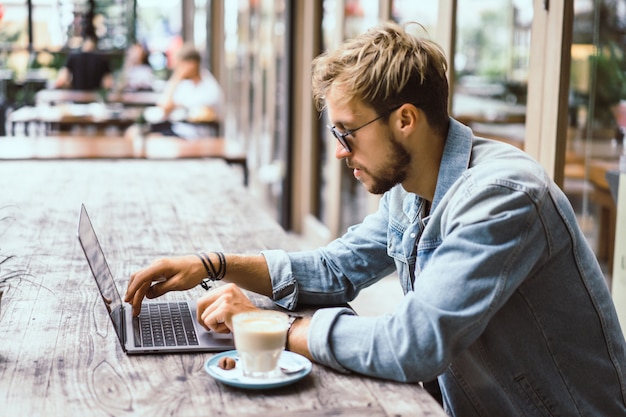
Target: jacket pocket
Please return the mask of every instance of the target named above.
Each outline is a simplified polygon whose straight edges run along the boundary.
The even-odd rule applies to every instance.
[[[536,389],[524,375],[519,375],[514,379],[521,394],[522,398],[524,398],[528,401],[523,405],[524,415],[531,415],[526,413],[525,411],[532,412],[534,416],[547,417],[553,417],[558,416],[550,410],[551,407],[548,400],[542,397],[540,391]]]

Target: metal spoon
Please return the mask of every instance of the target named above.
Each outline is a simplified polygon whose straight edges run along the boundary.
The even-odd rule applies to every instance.
[[[289,363],[279,363],[279,367],[281,371],[282,372],[287,375],[289,375],[297,373],[301,371],[305,368],[305,365],[301,363],[291,362]]]
[[[288,375],[295,374],[301,371],[305,368],[305,364],[301,363],[293,362],[282,362],[284,363],[279,363],[279,368],[283,374]],[[236,355],[233,359],[237,362],[239,362],[240,358]]]

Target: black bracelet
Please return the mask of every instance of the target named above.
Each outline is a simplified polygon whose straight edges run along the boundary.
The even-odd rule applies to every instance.
[[[217,275],[216,280],[221,280],[225,277],[226,273],[226,264],[225,255],[221,252],[213,252],[218,256],[220,264],[219,265],[219,269]]]
[[[211,276],[211,272],[203,256],[199,253],[195,254],[201,261],[202,262],[206,272],[208,276]],[[202,288],[208,291],[211,288],[209,284],[210,278],[206,278],[202,280],[200,284]]]
[[[208,258],[204,252],[194,254],[201,260],[206,272],[209,279],[213,280],[215,279],[215,275],[211,270],[207,262]]]
[[[204,252],[200,252],[195,254],[202,262],[204,267],[207,274],[207,278],[202,281],[200,285],[206,290],[209,290],[210,288],[208,281],[216,281],[221,280],[225,277],[226,273],[226,264],[225,255],[221,252],[213,252],[218,256],[219,264],[217,269],[208,255]]]
[[[208,273],[209,278],[212,280],[217,280],[218,273],[214,265],[207,254],[203,252],[201,252],[201,256],[206,260],[205,268],[207,263],[210,269],[210,273]]]

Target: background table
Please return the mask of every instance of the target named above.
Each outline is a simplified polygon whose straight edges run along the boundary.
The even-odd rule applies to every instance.
[[[121,103],[125,105],[144,106],[151,106],[156,104],[161,96],[161,92],[145,91],[124,91],[120,92],[114,91],[105,92],[93,91],[82,91],[63,89],[45,89],[37,92],[36,97],[36,104],[82,103],[90,103],[102,101],[110,103]]]
[[[444,416],[443,409],[418,385],[394,383],[355,375],[343,375],[316,364],[311,374],[295,385],[264,392],[252,392],[222,385],[204,372],[203,365],[213,354],[191,354],[126,356],[119,346],[76,238],[77,217],[80,203],[86,204],[120,290],[124,290],[130,273],[146,265],[156,257],[193,253],[199,250],[221,250],[228,252],[256,253],[265,248],[295,248],[288,236],[259,206],[241,184],[241,178],[221,160],[152,161],[148,160],[92,161],[4,161],[0,163],[0,259],[14,256],[0,266],[0,277],[18,276],[8,280],[0,279],[0,289],[4,290],[0,315],[0,415],[13,417],[30,416],[302,416]],[[198,298],[204,290],[195,288],[188,292],[168,294],[163,299]]]
[[[143,138],[128,139],[124,137],[79,135],[59,136],[24,137],[0,137],[0,160],[37,159],[100,159],[123,158],[171,159],[192,158],[202,158],[209,157],[222,159],[229,164],[241,167],[243,174],[243,181],[247,186],[248,180],[248,170],[246,154],[239,145],[220,137],[203,138],[192,140],[151,134]]]
[[[131,126],[139,122],[144,116],[147,110],[140,106],[128,105],[121,103],[112,103],[95,102],[86,104],[79,104],[73,103],[69,104],[24,106],[9,113],[9,136],[32,135],[53,135],[64,132],[80,132],[76,134],[86,131],[103,133],[112,131],[122,134]],[[177,120],[190,125],[201,126],[212,132],[210,136],[219,136],[221,129],[221,121],[212,119],[203,120],[189,116],[187,119]],[[151,121],[157,123],[166,121],[167,119]],[[161,113],[156,107],[151,107]],[[147,125],[151,123],[144,121]]]

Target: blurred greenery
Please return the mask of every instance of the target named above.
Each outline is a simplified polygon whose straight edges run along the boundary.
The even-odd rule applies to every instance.
[[[593,12],[594,26],[593,39],[596,53],[589,57],[591,68],[596,72],[593,81],[595,88],[595,99],[594,122],[601,127],[613,127],[616,123],[613,110],[614,106],[622,100],[626,100],[626,58],[624,52],[626,48],[626,22],[621,14],[616,12],[619,5],[617,0],[601,0],[596,3]]]
[[[612,123],[613,117],[612,108],[622,100],[626,99],[626,78],[624,68],[626,63],[622,52],[618,50],[615,43],[611,43],[601,49],[599,53],[590,57],[590,64],[595,67],[596,79],[595,100],[596,112],[596,120],[602,124]]]
[[[7,44],[11,44],[15,42],[20,38],[21,32],[20,30],[16,30],[16,31],[12,33],[8,33],[4,30],[0,30],[0,44],[6,43]]]

